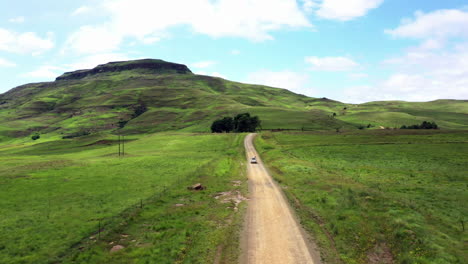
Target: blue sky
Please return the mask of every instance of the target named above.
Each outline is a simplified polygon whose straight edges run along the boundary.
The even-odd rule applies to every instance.
[[[63,1],[53,0],[31,1],[22,0],[14,1],[0,0],[0,93],[22,84],[43,81],[52,81],[62,72],[93,67],[110,61],[145,58],[157,58],[188,65],[195,73],[216,76],[239,82],[262,84],[284,88],[313,97],[326,97],[353,103],[381,100],[427,101],[437,99],[468,99],[468,2],[464,0],[226,0],[101,0]]]

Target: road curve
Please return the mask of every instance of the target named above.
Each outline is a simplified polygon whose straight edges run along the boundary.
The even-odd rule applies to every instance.
[[[320,263],[319,258],[313,250],[304,235],[281,191],[267,171],[254,147],[253,142],[256,134],[248,134],[244,142],[248,164],[248,172],[250,200],[248,206],[246,220],[244,227],[243,242],[243,255],[241,258],[241,263],[254,264],[264,263],[269,264],[294,264],[311,263],[316,264]],[[250,158],[257,156],[258,164],[250,164]]]

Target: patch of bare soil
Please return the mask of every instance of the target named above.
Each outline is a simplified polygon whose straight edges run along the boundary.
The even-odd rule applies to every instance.
[[[238,187],[241,186],[242,182],[243,181],[234,180],[236,181],[232,181],[234,187]]]
[[[368,254],[368,260],[370,264],[393,264],[394,262],[393,256],[389,247],[384,243],[378,243]]]
[[[227,192],[223,192],[216,194],[214,198],[221,201],[221,203],[231,203],[233,204],[233,208],[236,212],[238,209],[238,205],[243,201],[249,200],[247,198],[242,195],[239,191],[229,191]]]

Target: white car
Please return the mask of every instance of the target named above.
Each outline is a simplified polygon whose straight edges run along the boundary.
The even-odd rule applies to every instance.
[[[251,158],[250,163],[253,164],[257,164],[257,162],[256,157],[252,157],[254,158]]]

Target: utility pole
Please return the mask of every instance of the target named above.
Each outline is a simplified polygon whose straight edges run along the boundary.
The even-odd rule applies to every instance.
[[[120,157],[121,156],[121,152],[120,139],[120,135],[118,135],[118,156]]]

